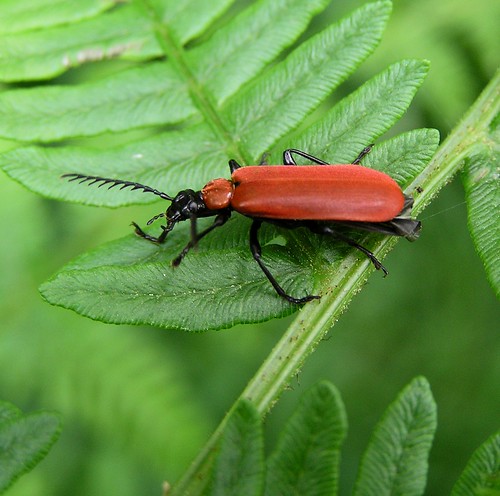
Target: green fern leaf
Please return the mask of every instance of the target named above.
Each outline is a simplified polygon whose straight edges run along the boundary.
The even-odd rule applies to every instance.
[[[346,414],[338,391],[326,381],[319,384],[303,395],[300,405],[285,427],[275,450],[269,457],[265,492],[266,496],[297,494],[331,495],[336,493],[338,489],[340,453],[340,447],[345,436],[347,428]]]
[[[423,378],[417,378],[410,383],[400,394],[393,404],[389,406],[384,416],[377,426],[369,445],[364,455],[353,495],[357,496],[401,494],[419,496],[424,492],[428,464],[427,460],[436,427],[436,407],[427,381]]]
[[[495,146],[487,146],[481,150],[477,149],[467,161],[467,165],[464,176],[464,183],[468,208],[468,219],[469,229],[477,251],[483,261],[488,279],[498,298],[500,298],[500,222],[497,215],[492,214],[500,212],[500,190],[498,174],[500,163],[500,154]],[[498,138],[495,143],[498,147]]]
[[[327,5],[325,0],[261,0],[231,19],[222,20],[220,28],[210,36],[210,26],[228,6],[228,1],[219,0],[211,13],[197,0],[188,1],[190,9],[177,9],[173,2],[154,1],[142,8],[134,3],[87,13],[62,25],[54,24],[34,32],[19,32],[7,37],[8,43],[24,50],[28,41],[44,54],[38,68],[18,61],[12,53],[7,57],[4,80],[51,77],[69,68],[59,64],[64,53],[73,60],[58,31],[70,32],[74,50],[89,50],[85,36],[89,29],[112,22],[113,28],[106,41],[95,40],[105,57],[119,45],[137,48],[112,55],[141,59],[145,63],[98,78],[88,78],[76,84],[13,89],[0,94],[0,136],[43,143],[63,142],[56,147],[37,144],[14,149],[0,156],[0,165],[10,176],[32,190],[49,197],[96,205],[116,206],[157,200],[153,197],[128,191],[89,188],[60,181],[60,174],[75,172],[140,181],[173,195],[185,187],[200,188],[213,177],[227,176],[227,158],[252,164],[267,150],[275,163],[280,163],[279,152],[286,146],[300,147],[333,163],[351,161],[363,147],[378,138],[401,117],[427,72],[427,62],[403,61],[392,66],[339,103],[320,120],[304,129],[300,126],[329,95],[373,51],[380,39],[392,5],[386,1],[369,3],[292,50],[288,56],[266,71],[269,64],[301,34],[311,18]],[[164,327],[196,330],[225,328],[240,322],[255,322],[291,313],[297,309],[278,298],[247,251],[248,222],[236,216],[214,236],[209,237],[174,271],[169,264],[190,237],[186,226],[178,227],[161,248],[129,235],[83,256],[68,265],[40,288],[46,300],[104,322],[153,324]],[[287,245],[273,243],[278,231],[267,227],[262,236],[266,263],[287,292],[300,296],[328,283],[327,278],[340,268],[338,245],[300,232],[282,233]],[[415,174],[421,170],[437,145],[437,133],[421,129],[378,144],[367,163],[391,172],[402,185],[410,188]],[[130,131],[144,127],[150,134],[128,144],[116,144],[104,150],[91,148],[85,140],[70,144],[62,140]],[[201,35],[196,45],[184,46],[187,41]],[[162,54],[168,59],[161,62],[149,60]],[[213,308],[225,308],[214,314]],[[191,12],[190,26],[186,12]]]
[[[451,496],[498,496],[500,493],[500,433],[496,433],[474,452],[465,469],[453,489]]]
[[[19,477],[33,468],[47,453],[59,436],[61,426],[59,417],[55,413],[40,412],[24,415],[16,408],[5,402],[0,402],[0,493],[7,488]]]
[[[7,82],[37,80],[49,78],[62,74],[70,68],[79,66],[85,63],[117,57],[137,59],[145,59],[161,55],[160,49],[151,28],[151,22],[140,7],[134,2],[105,12],[95,16],[68,24],[59,24],[41,29],[12,33],[0,39],[0,80]]]
[[[0,132],[2,136],[18,140],[46,142],[52,142],[73,137],[97,135],[109,131],[116,132],[129,130],[133,127],[140,127],[162,124],[174,124],[193,116],[196,112],[182,79],[169,64],[155,62],[144,68],[134,68],[106,78],[72,87],[55,86],[9,91],[0,94],[1,122]],[[36,101],[36,108],[32,105]]]
[[[42,28],[43,29],[60,24],[74,23],[96,15],[110,8],[116,4],[116,0],[89,0],[82,2],[79,0],[37,0],[36,5],[36,15],[34,15],[34,7],[33,2],[26,0],[3,0],[1,5],[0,32],[4,34],[10,33],[14,33]]]
[[[264,441],[260,416],[252,403],[246,400],[241,400],[229,417],[221,437],[214,462],[211,484],[209,494],[213,496],[227,496],[236,495],[261,496],[264,479]]]
[[[187,52],[187,63],[192,69],[193,76],[205,91],[219,106],[248,81],[257,76],[269,61],[273,60],[286,47],[290,45],[307,26],[312,16],[323,10],[328,4],[327,0],[305,1],[301,0],[257,1],[233,20],[222,27],[207,41]]]

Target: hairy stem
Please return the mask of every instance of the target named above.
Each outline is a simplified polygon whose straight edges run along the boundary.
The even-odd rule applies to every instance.
[[[361,288],[369,272],[373,270],[368,260],[357,260],[353,257],[352,261],[347,256],[344,270],[330,274],[327,280],[330,289],[320,300],[306,304],[241,394],[241,398],[246,398],[252,401],[262,416],[270,410],[294,375],[298,373],[303,363],[330,329],[353,297]],[[500,93],[499,89],[500,73],[499,71],[452,133],[448,136],[426,168],[414,181],[409,190],[419,187],[422,191],[415,203],[415,209],[420,212],[461,167],[465,158],[482,142],[490,124],[499,112]],[[174,488],[171,495],[200,495],[208,481],[215,447],[229,415],[235,409],[235,403],[184,476]],[[378,257],[388,251],[396,242],[396,238],[384,238],[377,246],[375,253]]]

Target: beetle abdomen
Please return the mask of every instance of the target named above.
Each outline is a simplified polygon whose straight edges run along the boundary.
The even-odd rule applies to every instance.
[[[231,204],[235,210],[247,216],[273,219],[343,221],[364,222],[383,222],[391,220],[399,214],[404,206],[404,195],[399,186],[391,177],[379,171],[358,165],[313,165],[309,166],[250,166],[237,169],[232,176],[235,187]]]

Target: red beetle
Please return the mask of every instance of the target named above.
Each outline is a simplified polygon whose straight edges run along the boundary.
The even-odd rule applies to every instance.
[[[421,222],[409,218],[414,199],[405,195],[397,183],[389,176],[381,172],[358,165],[363,157],[372,149],[370,145],[364,149],[351,165],[331,165],[302,151],[294,149],[285,150],[283,154],[284,166],[263,165],[242,167],[234,160],[229,161],[231,179],[220,178],[210,181],[199,191],[188,189],[181,191],[174,197],[140,183],[73,173],[62,176],[84,183],[115,186],[152,193],[171,202],[167,210],[152,218],[147,225],[164,216],[168,220],[157,238],[144,232],[137,224],[133,223],[136,234],[154,243],[163,243],[171,230],[181,221],[190,220],[192,228],[191,240],[173,261],[174,266],[179,265],[187,253],[203,237],[229,219],[233,210],[253,219],[250,231],[250,248],[254,258],[279,295],[292,303],[301,304],[320,297],[312,294],[298,299],[288,295],[275,279],[261,259],[261,247],[258,240],[258,232],[262,222],[269,222],[285,228],[306,227],[315,233],[332,235],[363,252],[377,268],[387,274],[387,270],[371,252],[340,232],[335,226],[341,225],[403,237],[414,241],[419,235]],[[196,218],[215,216],[214,222],[206,229],[198,233],[196,229]],[[297,166],[292,154],[298,155],[318,165]]]

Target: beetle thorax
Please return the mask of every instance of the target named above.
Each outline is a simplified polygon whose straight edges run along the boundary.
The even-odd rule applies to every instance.
[[[210,210],[219,210],[230,207],[230,205],[233,194],[234,186],[231,180],[219,178],[211,181],[206,184],[201,191],[201,195],[206,207]]]

